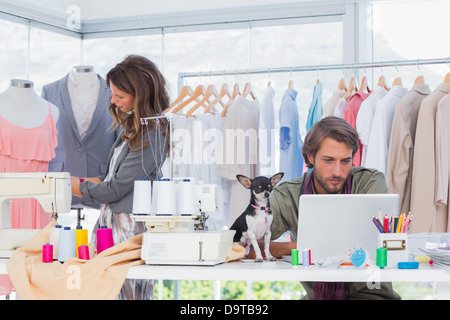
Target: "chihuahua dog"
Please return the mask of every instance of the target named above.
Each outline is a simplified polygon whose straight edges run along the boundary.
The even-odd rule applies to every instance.
[[[256,256],[255,262],[263,262],[262,254],[257,242],[260,239],[264,237],[265,253],[267,260],[273,261],[277,260],[270,254],[269,250],[271,235],[271,225],[273,220],[273,216],[270,207],[269,198],[274,186],[282,179],[284,173],[280,172],[269,178],[262,176],[251,179],[245,176],[241,175],[236,176],[239,182],[247,189],[251,189],[251,194],[250,203],[246,209],[234,222],[230,229],[236,231],[233,241],[242,243],[246,249],[245,256],[248,256],[251,246],[253,246]]]

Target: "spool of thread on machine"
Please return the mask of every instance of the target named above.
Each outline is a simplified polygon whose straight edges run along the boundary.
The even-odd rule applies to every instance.
[[[79,258],[82,259],[86,260],[90,260],[89,246],[85,244],[83,244],[79,246],[77,251],[78,255]]]
[[[161,179],[157,181],[157,192],[156,215],[172,215],[176,214],[176,200],[173,199],[175,195],[176,191],[175,186],[175,181],[168,179]]]
[[[298,250],[296,249],[291,249],[291,263],[293,268],[298,268],[299,262]]]
[[[76,252],[78,258],[79,256],[78,250],[79,246],[83,245],[88,245],[88,231],[87,229],[83,229],[82,226],[77,226],[75,230],[76,238],[76,247],[77,249]]]
[[[96,232],[97,238],[97,254],[98,254],[107,249],[113,246],[114,246],[113,236],[112,231],[112,229],[105,226],[101,226]]]
[[[58,258],[58,248],[59,238],[59,234],[62,228],[62,226],[61,225],[57,225],[53,227],[52,227],[50,231],[49,244],[51,244],[53,247],[53,259],[57,260]]]
[[[43,245],[42,256],[42,260],[44,263],[53,262],[53,245],[49,243],[47,243]]]
[[[196,205],[195,198],[195,180],[191,178],[187,178],[179,181],[177,185],[178,186],[177,191],[177,207],[176,205],[178,215],[193,215],[198,214],[198,209]]]
[[[304,249],[302,253],[302,263],[304,268],[310,267],[311,263],[311,250],[307,249]]]
[[[152,181],[143,179],[142,180],[138,180],[134,182],[133,208],[133,213],[140,214],[152,214]]]
[[[65,228],[60,231],[59,237],[58,248],[58,261],[63,262],[64,262],[68,259],[74,257],[76,257],[76,239],[75,230],[73,230],[69,227],[63,227]]]

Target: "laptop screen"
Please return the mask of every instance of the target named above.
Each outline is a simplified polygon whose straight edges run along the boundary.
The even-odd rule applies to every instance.
[[[365,249],[368,253],[370,259],[375,260],[378,243],[378,231],[372,221],[372,217],[378,217],[380,210],[382,215],[399,216],[399,194],[330,194],[328,195],[301,195],[299,201],[299,207],[297,241],[297,248],[300,253],[305,249],[310,249],[312,263],[327,259],[345,256],[356,249]]]

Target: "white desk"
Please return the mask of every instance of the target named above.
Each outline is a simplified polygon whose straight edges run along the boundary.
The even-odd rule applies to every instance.
[[[369,285],[374,285],[378,282],[437,282],[437,299],[450,299],[450,271],[439,267],[431,267],[426,263],[421,263],[419,269],[400,269],[392,268],[380,269],[376,267],[370,267],[356,268],[352,267],[338,268],[320,267],[312,266],[306,269],[301,266],[294,270],[290,263],[282,261],[257,263],[232,262],[213,266],[178,266],[156,265],[144,265],[131,267],[126,278],[141,279],[186,280],[205,280],[262,281],[322,281],[365,282]]]
[[[185,280],[210,280],[219,281],[223,280],[240,281],[330,281],[365,282],[372,286],[378,282],[437,282],[437,299],[450,300],[450,271],[439,267],[431,267],[426,263],[421,263],[419,269],[404,270],[393,268],[380,269],[375,267],[351,268],[353,267],[339,268],[320,267],[312,266],[306,269],[301,266],[297,269],[293,269],[290,263],[282,261],[259,263],[231,262],[213,266],[189,266],[145,265],[130,267],[127,278],[133,279]],[[0,274],[7,274],[6,263],[8,259],[0,259]]]

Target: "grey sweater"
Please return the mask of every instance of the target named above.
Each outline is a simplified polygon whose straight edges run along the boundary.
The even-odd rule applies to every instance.
[[[90,203],[99,204],[107,203],[113,212],[126,213],[132,213],[134,181],[142,179],[156,180],[162,177],[161,168],[166,158],[167,151],[164,134],[161,131],[151,130],[143,135],[150,143],[139,151],[133,151],[127,146],[124,147],[117,159],[115,167],[110,180],[99,183],[98,184],[86,181],[80,183],[80,189],[83,201]],[[100,178],[103,180],[109,174],[111,158],[114,153],[114,149],[120,145],[122,141],[120,135],[113,145],[109,153],[107,170],[105,176]]]

